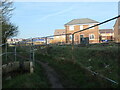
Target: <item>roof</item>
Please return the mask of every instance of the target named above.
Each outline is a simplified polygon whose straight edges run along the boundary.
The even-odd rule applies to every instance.
[[[95,23],[100,23],[96,21],[88,18],[82,18],[80,19],[74,19],[64,25],[71,25],[82,24]]]
[[[102,33],[113,33],[114,32],[113,29],[100,29],[99,32]]]
[[[116,27],[114,26],[118,23],[118,19],[120,22],[120,17],[118,18],[117,18],[113,27]]]
[[[54,35],[66,34],[65,33],[65,29],[56,29],[54,33]]]

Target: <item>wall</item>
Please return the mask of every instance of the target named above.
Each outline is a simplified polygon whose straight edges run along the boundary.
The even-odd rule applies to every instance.
[[[95,39],[93,40],[89,40],[89,43],[99,43],[99,31],[98,33],[99,27],[97,26],[93,29],[91,29],[77,33],[74,35],[74,41],[76,44],[80,43],[80,35],[84,35],[84,37],[89,37],[89,34],[94,34],[95,35]],[[80,25],[76,25],[74,26],[74,30],[70,31],[69,28],[69,27],[70,26],[66,25],[65,24],[66,34],[68,33],[72,33],[80,30]],[[68,42],[66,43],[71,43],[71,39],[70,41],[69,36],[68,34],[67,37]],[[90,26],[88,25],[83,25],[83,29],[87,28]]]
[[[120,18],[118,19],[117,20],[114,27],[114,41],[116,42],[120,42]]]

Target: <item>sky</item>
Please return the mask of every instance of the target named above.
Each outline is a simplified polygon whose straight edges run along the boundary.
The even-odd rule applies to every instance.
[[[99,22],[102,22],[106,20],[114,17],[118,15],[118,2],[14,2],[14,4],[15,10],[12,12],[13,14],[11,21],[12,22],[20,28],[18,28],[19,32],[17,37],[14,38],[29,38],[42,37],[52,35],[54,34],[55,29],[64,29],[64,24],[65,24],[73,19],[88,18],[95,20]],[[115,20],[98,27],[101,29],[112,29],[115,22]]]

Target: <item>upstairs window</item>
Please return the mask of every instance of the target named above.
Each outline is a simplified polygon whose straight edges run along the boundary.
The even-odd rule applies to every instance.
[[[83,25],[80,25],[80,30],[83,30]]]
[[[69,26],[69,30],[71,31],[74,30],[74,25],[70,25],[72,26]]]
[[[95,39],[95,35],[94,34],[90,34],[89,37],[90,40],[94,40]]]
[[[90,24],[89,27],[94,26],[94,24]],[[91,29],[95,29],[95,27],[91,27],[93,28],[89,28]]]

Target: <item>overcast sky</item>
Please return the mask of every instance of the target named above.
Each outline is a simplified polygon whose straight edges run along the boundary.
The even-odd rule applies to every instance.
[[[118,15],[118,2],[15,2],[13,6],[17,8],[13,11],[13,15],[11,19],[12,22],[19,26],[19,35],[16,37],[14,38],[25,38],[36,37],[40,37],[44,36],[53,35],[55,29],[64,29],[64,24],[68,22],[73,19],[85,18],[89,18],[95,20],[99,22],[112,18]],[[111,22],[104,25],[100,26],[101,29],[112,29],[115,22],[115,20]]]

